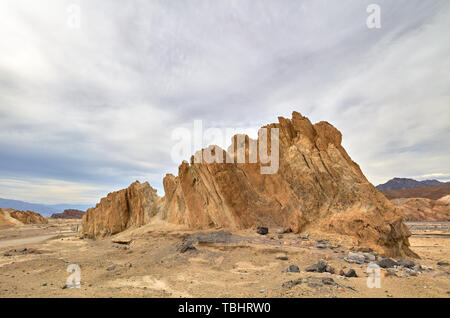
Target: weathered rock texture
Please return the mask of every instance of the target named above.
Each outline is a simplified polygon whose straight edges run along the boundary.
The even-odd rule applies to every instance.
[[[394,199],[407,198],[426,198],[434,200],[437,200],[447,195],[450,195],[450,185],[444,185],[440,186],[436,186],[417,188],[396,190],[380,191],[390,200]]]
[[[74,209],[67,209],[60,213],[55,213],[51,215],[51,218],[62,219],[81,219],[85,213],[85,212],[80,210]]]
[[[406,221],[450,221],[450,195],[448,195],[438,200],[434,200],[423,198],[413,198],[393,199],[392,201],[402,212]]]
[[[12,209],[0,209],[0,225],[6,225],[10,226],[28,224],[47,224],[48,220],[39,214],[31,211],[20,211]]]
[[[140,200],[126,200],[124,196],[136,186],[111,194],[93,209],[89,210],[83,219],[84,233],[93,236],[116,233],[126,228],[129,224],[128,219],[138,217],[140,221],[136,225],[144,224],[151,216],[159,212],[162,218],[172,223],[183,224],[193,229],[203,229],[215,227],[238,229],[260,226],[270,226],[289,227],[295,232],[311,229],[351,236],[356,239],[359,245],[366,246],[390,256],[403,255],[416,256],[409,248],[408,237],[410,233],[402,221],[402,215],[365,177],[357,164],[353,162],[341,145],[342,134],[327,122],[312,123],[295,111],[291,120],[280,117],[278,122],[262,128],[279,128],[279,171],[274,174],[261,174],[259,155],[256,163],[231,164],[227,163],[195,163],[192,156],[191,163],[183,162],[179,167],[178,176],[168,175],[163,180],[166,196],[159,200],[155,193],[144,203],[143,198],[149,197],[142,190],[134,195]],[[246,157],[251,156],[248,147],[251,140],[245,137]],[[134,207],[126,208],[125,201]],[[222,153],[224,158],[231,151]],[[152,207],[153,213],[145,214]],[[215,152],[224,150],[214,147]]]
[[[136,182],[132,184],[128,188],[108,194],[106,198],[102,198],[95,208],[88,209],[82,219],[82,225],[81,232],[90,237],[98,237],[115,234],[133,226],[138,227],[148,223],[151,217],[158,213],[161,199],[156,195],[156,190],[151,187],[148,182],[142,183]]]

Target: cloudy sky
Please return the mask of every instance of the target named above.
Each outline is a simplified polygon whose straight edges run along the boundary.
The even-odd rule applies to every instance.
[[[450,179],[450,39],[450,1],[412,1],[232,0],[121,1],[3,0],[0,4],[0,197],[40,203],[94,203],[108,192],[126,187],[135,180],[148,181],[163,195],[162,179],[167,172],[176,174],[178,163],[171,160],[172,134],[177,127],[192,127],[194,120],[202,120],[205,127],[256,128],[275,121],[278,115],[288,117],[295,109],[315,122],[325,120],[336,126],[343,134],[344,146],[372,183],[380,184],[395,176],[402,177]],[[377,3],[381,9],[381,28],[367,28],[367,5]]]

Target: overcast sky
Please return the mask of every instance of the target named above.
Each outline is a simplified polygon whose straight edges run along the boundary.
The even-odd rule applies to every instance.
[[[170,137],[176,127],[193,127],[193,120],[200,119],[205,127],[255,128],[276,121],[279,115],[289,117],[294,109],[316,122],[323,120],[333,123],[343,134],[343,144],[353,160],[358,163],[369,180],[376,185],[393,177],[434,178],[450,180],[450,1],[377,1],[223,0],[125,1],[1,0],[0,5],[0,197],[42,203],[94,203],[109,192],[126,187],[135,180],[148,181],[163,195],[162,179],[167,172],[176,174],[178,164],[171,159],[170,152],[176,142]],[[367,6],[372,3],[380,4],[381,12],[381,29],[369,29],[366,24]],[[80,25],[77,24],[77,8],[80,8]]]

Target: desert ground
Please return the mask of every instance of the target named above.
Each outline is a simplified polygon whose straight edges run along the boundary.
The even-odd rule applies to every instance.
[[[228,231],[220,229],[205,231],[192,231],[157,221],[137,229],[131,229],[114,236],[97,240],[81,238],[77,231],[79,220],[49,220],[48,224],[0,227],[0,297],[446,297],[450,297],[450,222],[408,222],[413,234],[410,239],[412,250],[422,257],[414,260],[415,270],[399,267],[387,269],[381,268],[380,287],[369,288],[367,284],[367,263],[358,264],[345,261],[352,246],[345,237],[311,233],[296,234],[292,233],[276,234],[276,229],[269,229],[268,235],[259,235],[253,230]],[[70,274],[66,268],[71,264],[77,264],[81,270],[81,288],[67,288],[66,281]],[[335,274],[305,271],[308,267],[322,260],[335,269]],[[358,277],[346,277],[340,274],[341,269],[346,273],[353,268]],[[299,272],[286,271],[290,265],[298,266]]]

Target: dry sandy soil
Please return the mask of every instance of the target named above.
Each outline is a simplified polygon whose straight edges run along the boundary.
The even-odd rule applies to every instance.
[[[0,228],[0,297],[446,297],[450,297],[450,266],[444,263],[450,263],[450,222],[416,222],[408,223],[414,234],[410,240],[413,250],[421,256],[421,260],[413,260],[424,268],[418,276],[409,276],[399,269],[394,277],[381,268],[381,288],[367,288],[367,264],[361,265],[348,263],[344,260],[350,248],[349,243],[345,238],[320,236],[311,232],[309,239],[293,233],[278,235],[273,228],[268,235],[262,236],[250,230],[225,233],[219,230],[199,233],[160,223],[152,224],[101,240],[80,239],[76,231],[79,220],[51,220],[47,225],[29,225]],[[81,269],[81,288],[63,288],[70,274],[66,270],[69,264],[78,264]],[[305,272],[306,267],[323,259],[336,270],[336,274]],[[359,276],[349,278],[338,275],[341,269],[348,271],[352,267]],[[316,248],[316,241],[322,239],[329,240],[329,248]],[[299,273],[286,272],[288,265],[297,265],[300,269]],[[275,258],[278,253],[286,253],[287,261]]]

